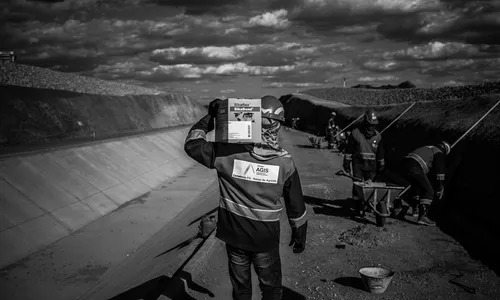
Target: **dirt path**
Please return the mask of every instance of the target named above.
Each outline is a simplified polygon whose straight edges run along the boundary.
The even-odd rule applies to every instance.
[[[349,179],[336,177],[334,173],[340,168],[342,161],[340,156],[325,149],[320,150],[308,148],[308,140],[304,134],[296,131],[284,131],[281,145],[293,155],[300,173],[309,211],[309,227],[306,251],[299,255],[293,254],[288,246],[290,230],[284,218],[282,224],[281,250],[283,269],[283,282],[286,289],[284,299],[371,299],[376,296],[364,291],[358,272],[359,268],[372,264],[381,264],[392,268],[396,274],[386,293],[379,299],[500,299],[500,278],[479,262],[472,260],[463,248],[456,242],[437,228],[423,227],[413,223],[414,219],[410,217],[408,222],[391,220],[385,228],[378,228],[372,224],[351,219],[347,210],[345,198],[349,196],[351,184]],[[221,241],[218,248],[195,282],[213,293],[214,297],[191,290],[189,292],[194,299],[231,299],[231,286],[228,275],[226,253]],[[465,275],[456,281],[462,284],[476,289],[475,294],[469,293],[462,288],[448,282],[460,273]],[[254,275],[254,299],[261,299],[256,279]],[[345,249],[335,248],[340,244],[346,245]],[[374,218],[369,216],[367,221],[374,222]]]

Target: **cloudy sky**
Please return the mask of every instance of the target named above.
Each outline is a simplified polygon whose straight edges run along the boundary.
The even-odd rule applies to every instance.
[[[31,64],[65,72],[75,72],[96,77],[153,87],[168,91],[180,91],[199,99],[210,99],[216,96],[259,97],[265,94],[281,95],[310,88],[341,86],[345,76],[348,87],[360,83],[374,84],[397,84],[407,79],[419,86],[471,83],[486,80],[498,80],[500,73],[500,0],[252,0],[26,0],[4,1],[0,2],[0,50],[16,50],[21,63]]]

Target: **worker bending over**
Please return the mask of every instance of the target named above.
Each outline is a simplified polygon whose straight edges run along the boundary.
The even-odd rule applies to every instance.
[[[366,181],[374,179],[377,173],[382,171],[385,165],[384,152],[381,135],[376,129],[376,125],[378,124],[378,119],[374,111],[370,109],[365,113],[363,123],[359,128],[354,128],[348,138],[347,146],[345,151],[344,158],[343,167],[345,171],[353,176]],[[360,201],[361,199],[360,195],[357,195],[356,190],[353,185],[352,196],[353,200]],[[357,202],[359,206],[362,203]],[[352,173],[351,170],[351,164],[352,166]]]
[[[262,142],[258,144],[235,144],[206,141],[206,133],[214,129],[213,120],[217,115],[221,101],[217,99],[209,103],[209,114],[200,120],[190,129],[184,145],[185,152],[196,161],[211,169],[216,169],[220,188],[220,196],[216,236],[226,243],[226,250],[229,261],[229,274],[233,289],[233,299],[252,300],[251,269],[252,263],[259,279],[263,300],[282,299],[282,273],[279,249],[280,241],[280,218],[283,208],[280,199],[282,196],[289,222],[292,229],[291,244],[294,253],[301,253],[305,248],[307,228],[306,210],[299,175],[292,158],[278,143],[278,133],[284,121],[284,108],[278,99],[272,96],[266,96],[261,99],[262,113]]]
[[[446,162],[446,156],[451,152],[451,147],[447,142],[443,141],[434,146],[427,146],[421,147],[411,152],[403,159],[401,175],[411,184],[410,194],[414,197],[418,197],[419,201],[418,209],[419,213],[417,222],[422,225],[433,226],[437,224],[428,218],[428,211],[435,195],[441,200],[444,190],[444,186]],[[432,173],[435,177],[435,180],[429,177]],[[435,181],[435,184],[430,183]],[[435,193],[435,187],[437,190]]]

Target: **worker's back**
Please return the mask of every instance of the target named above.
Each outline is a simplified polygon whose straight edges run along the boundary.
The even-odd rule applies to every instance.
[[[280,231],[279,220],[283,209],[280,198],[283,193],[285,183],[295,170],[295,165],[290,155],[284,150],[280,152],[269,148],[260,148],[258,154],[254,152],[253,147],[239,144],[216,143],[216,155],[214,166],[218,172],[220,191],[219,225],[217,232],[217,237],[236,247],[250,251],[264,252],[279,246],[279,238]]]
[[[435,155],[443,154],[440,149],[434,146],[424,146],[419,148],[418,148],[409,153],[407,157],[411,158],[417,161],[421,166],[426,174],[433,170],[433,166],[434,160]]]

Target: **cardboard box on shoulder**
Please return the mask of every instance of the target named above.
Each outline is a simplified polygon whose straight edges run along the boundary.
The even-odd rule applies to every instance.
[[[215,122],[215,142],[236,143],[261,143],[261,99],[229,98],[222,101]]]

